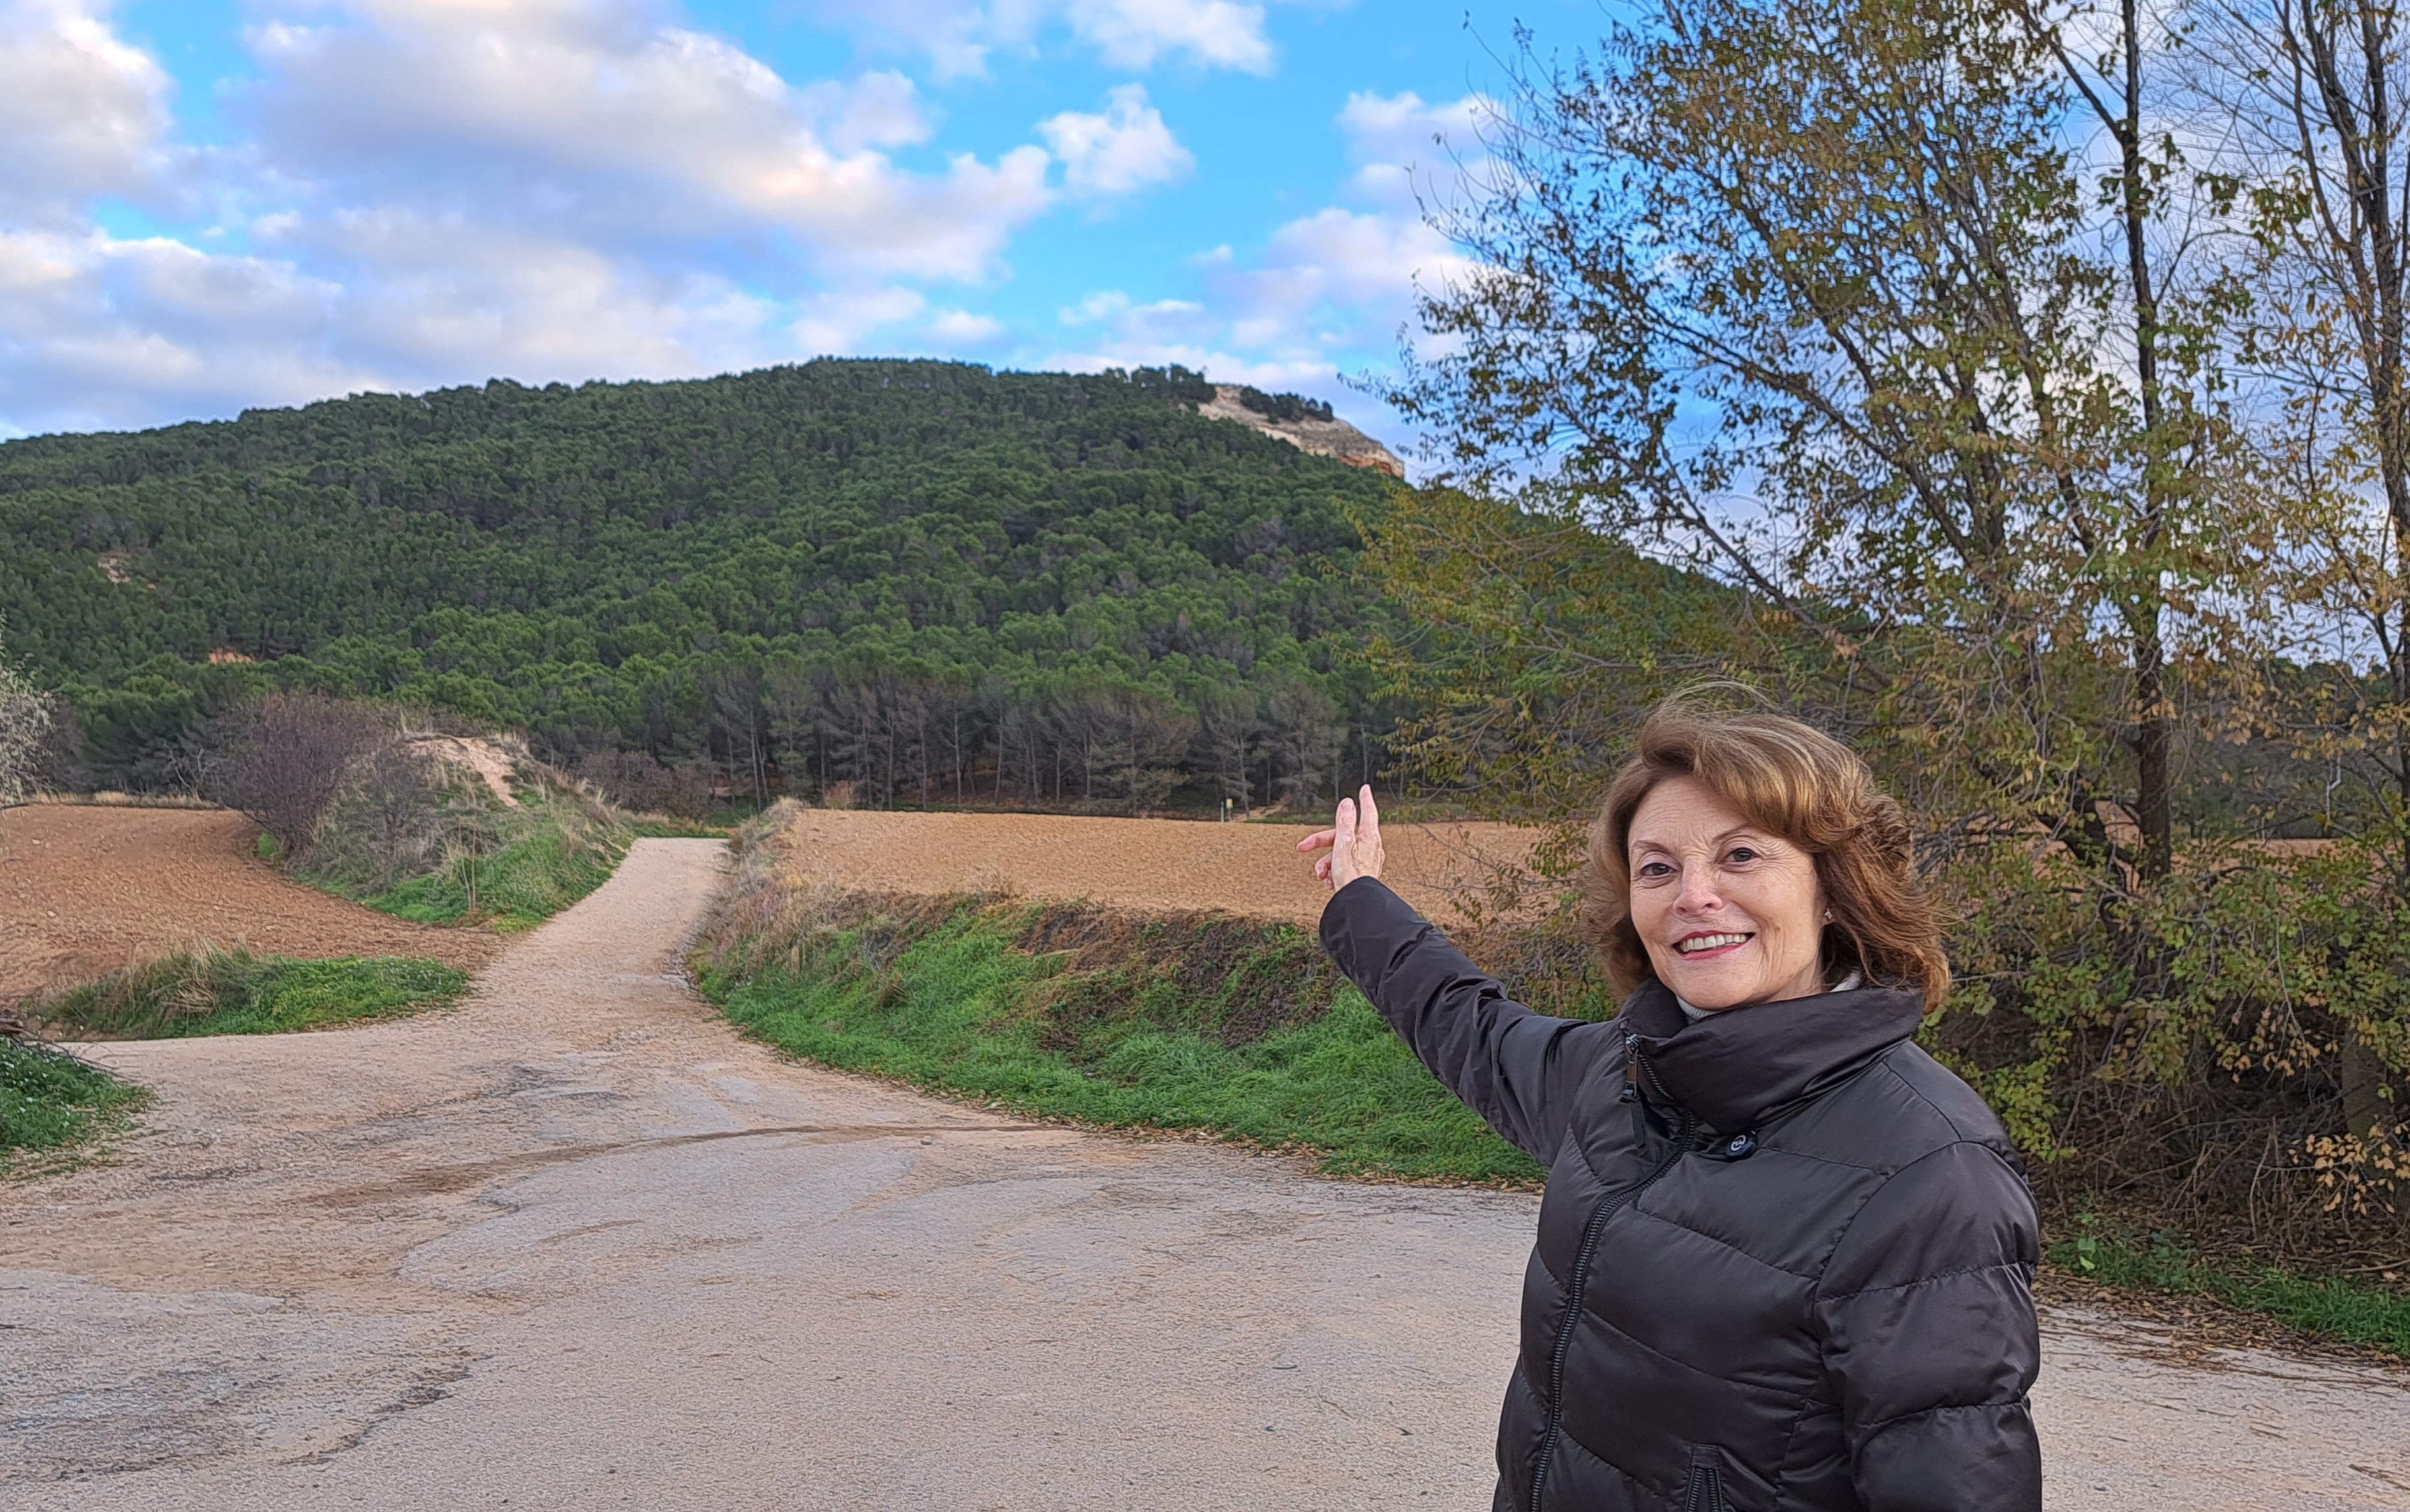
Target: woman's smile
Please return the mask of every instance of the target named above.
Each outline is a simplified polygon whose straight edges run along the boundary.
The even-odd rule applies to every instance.
[[[1673,947],[1688,960],[1694,961],[1709,958],[1723,958],[1749,942],[1754,936],[1750,932],[1728,932],[1713,933],[1700,932],[1677,938]]]

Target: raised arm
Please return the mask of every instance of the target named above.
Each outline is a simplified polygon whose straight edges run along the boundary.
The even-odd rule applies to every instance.
[[[1381,882],[1377,812],[1368,787],[1361,794],[1361,821],[1354,805],[1343,801],[1335,828],[1308,838],[1299,849],[1331,850],[1316,869],[1335,889],[1320,921],[1323,948],[1443,1083],[1513,1144],[1546,1165],[1559,1152],[1575,1090],[1616,1043],[1605,1024],[1545,1017],[1509,999],[1503,988],[1448,943],[1441,932]]]

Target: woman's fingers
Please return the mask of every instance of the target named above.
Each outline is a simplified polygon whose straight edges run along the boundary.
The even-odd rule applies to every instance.
[[[1372,790],[1368,783],[1360,788],[1360,829],[1365,837],[1378,839],[1378,812]]]
[[[1317,832],[1299,842],[1297,849],[1302,851],[1328,849],[1335,843],[1337,833],[1335,829]]]

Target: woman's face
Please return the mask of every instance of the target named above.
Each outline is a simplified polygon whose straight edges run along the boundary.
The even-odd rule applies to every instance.
[[[1822,937],[1825,905],[1812,859],[1797,846],[1753,825],[1696,778],[1676,777],[1657,783],[1635,810],[1630,831],[1631,918],[1660,981],[1685,1001],[1700,1009],[1716,1010],[1804,996],[1822,991]]]

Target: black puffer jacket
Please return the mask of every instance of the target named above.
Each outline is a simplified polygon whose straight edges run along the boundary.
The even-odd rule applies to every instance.
[[[1973,1091],[1911,1042],[1922,1003],[1912,992],[1866,988],[1719,1013],[1692,1025],[1662,985],[1644,987],[1611,1024],[1546,1018],[1517,1005],[1380,882],[1365,878],[1337,892],[1321,920],[1323,945],[1445,1084],[1549,1171],[1523,1294],[1521,1351],[1500,1426],[1497,1507],[1530,1512],[1617,1512],[1637,1508],[1746,1512],[2019,1512],[2040,1507],[2040,1457],[2027,1401],[2040,1353],[2030,1287],[2039,1249],[2036,1213],[2000,1125]]]

